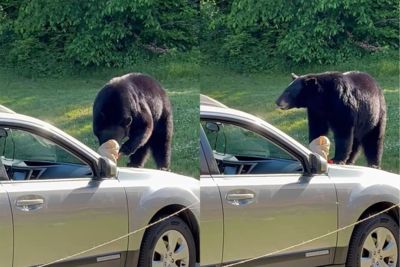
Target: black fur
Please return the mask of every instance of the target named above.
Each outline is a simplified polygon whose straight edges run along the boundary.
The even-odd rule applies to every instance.
[[[156,163],[159,169],[169,169],[171,153],[171,145],[173,129],[172,109],[168,98],[165,91],[157,81],[146,75],[138,73],[130,73],[113,79],[104,86],[98,93],[93,106],[93,130],[99,141],[100,145],[111,139],[116,139],[120,145],[123,142],[120,149],[120,153],[128,155],[130,159],[128,166],[133,167],[143,167],[147,157],[148,151],[151,150]]]
[[[309,142],[322,135],[327,135],[329,129],[333,130],[335,145],[335,154],[333,161],[340,164],[354,164],[362,145],[369,167],[380,167],[383,150],[383,145],[386,123],[386,106],[383,94],[376,81],[367,73],[353,71],[344,73],[336,72],[329,72],[317,74],[309,74],[302,76],[293,75],[293,81],[275,102],[281,109],[302,108],[307,108],[309,129]]]

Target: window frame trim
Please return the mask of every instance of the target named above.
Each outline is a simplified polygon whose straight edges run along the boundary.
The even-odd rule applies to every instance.
[[[62,148],[68,151],[67,153],[69,153],[75,156],[88,166],[92,170],[93,176],[87,179],[91,180],[99,176],[98,161],[99,159],[92,156],[88,153],[85,153],[85,151],[74,145],[61,135],[53,131],[44,128],[40,128],[35,125],[30,125],[22,123],[16,122],[4,121],[0,121],[0,128],[10,128],[25,131],[32,134],[36,135],[42,138],[47,139]],[[22,180],[26,182],[35,181],[54,181],[61,180],[59,181],[82,179],[79,177],[75,178],[64,178],[56,179]],[[7,181],[14,182],[18,182],[10,179],[8,180],[1,180],[0,182]],[[83,180],[87,178],[82,177]]]
[[[221,115],[215,114],[209,114],[205,115],[201,115],[200,121],[212,121],[232,124],[245,129],[256,133],[265,138],[272,143],[285,151],[296,159],[302,164],[303,168],[303,173],[288,173],[291,174],[298,174],[307,175],[310,173],[311,167],[308,159],[309,155],[299,150],[292,146],[281,137],[275,135],[266,128],[261,125],[252,122],[245,119],[225,117]],[[239,174],[232,175],[228,175],[217,173],[217,177],[219,176],[234,177],[241,177],[244,175],[237,175]],[[282,173],[272,173],[270,174],[260,174],[263,175],[282,175]],[[216,161],[213,155],[209,155],[213,157],[214,162]],[[210,145],[206,137],[208,145],[209,147]]]

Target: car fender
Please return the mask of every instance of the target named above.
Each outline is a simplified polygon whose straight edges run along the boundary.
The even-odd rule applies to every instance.
[[[132,169],[129,173],[119,174],[119,178],[126,191],[128,205],[129,221],[129,233],[133,233],[129,235],[129,251],[134,251],[139,250],[146,229],[153,217],[162,209],[172,205],[178,205],[183,207],[189,207],[190,212],[195,216],[197,224],[199,225],[200,208],[199,197],[199,181],[193,178],[179,175],[167,172],[150,170],[140,169]]]
[[[338,229],[345,228],[337,233],[338,238],[337,245],[337,252],[335,258],[335,263],[341,263],[345,262],[347,255],[347,251],[355,225],[351,225],[357,222],[365,211],[372,206],[378,203],[387,202],[385,203],[399,204],[400,200],[400,177],[397,175],[377,170],[373,170],[368,168],[357,168],[350,176],[347,172],[347,178],[343,178],[343,176],[330,173],[333,181],[336,187],[338,202]],[[376,183],[379,178],[380,183]]]

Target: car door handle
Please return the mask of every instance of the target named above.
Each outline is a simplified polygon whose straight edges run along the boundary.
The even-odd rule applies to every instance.
[[[242,200],[247,200],[254,199],[255,195],[256,194],[250,193],[242,193],[244,194],[238,193],[230,193],[226,195],[226,199],[229,201]]]
[[[18,199],[16,202],[16,206],[19,210],[26,211],[31,211],[39,209],[43,206],[44,202],[44,199],[42,198],[38,198],[34,199]]]

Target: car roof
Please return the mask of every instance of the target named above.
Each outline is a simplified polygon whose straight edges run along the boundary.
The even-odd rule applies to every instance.
[[[261,123],[265,123],[265,121],[253,115],[235,109],[229,108],[229,107],[210,97],[204,95],[200,95],[200,111],[202,114],[211,113],[215,113],[228,115],[234,117],[240,117],[250,119],[257,122]]]
[[[223,108],[228,108],[227,106],[216,100],[208,96],[201,94],[200,95],[200,105],[211,106],[213,106]]]
[[[2,105],[0,105],[0,113],[16,113],[14,111]]]

